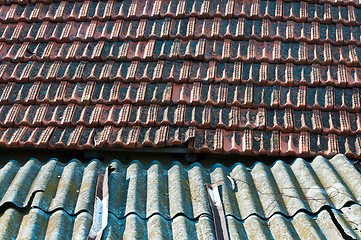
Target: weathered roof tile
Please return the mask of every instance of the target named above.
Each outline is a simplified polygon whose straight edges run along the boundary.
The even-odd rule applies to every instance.
[[[113,146],[112,138],[118,145],[127,147],[162,146],[184,143],[191,139],[196,141],[189,144],[198,151],[225,153],[229,151],[245,154],[295,155],[310,156],[320,153],[331,156],[341,151],[353,157],[358,152],[360,96],[360,35],[359,2],[323,0],[317,3],[311,0],[298,2],[254,0],[250,2],[241,0],[211,1],[111,1],[105,2],[87,1],[83,3],[63,1],[20,1],[6,2],[0,5],[0,72],[1,110],[3,114],[0,124],[5,130],[2,145],[83,148]],[[102,138],[98,139],[97,133],[104,133]]]

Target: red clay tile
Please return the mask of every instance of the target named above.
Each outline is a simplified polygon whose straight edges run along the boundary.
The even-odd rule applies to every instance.
[[[246,129],[243,131],[242,142],[243,140],[242,148],[243,152],[247,153],[251,153],[252,152],[253,136],[252,130]]]
[[[7,83],[9,84],[0,84],[0,93],[1,91],[0,99],[0,103],[6,103],[6,102],[11,91],[12,86],[13,88],[14,83],[9,83],[11,84]]]
[[[96,133],[96,128],[84,128],[81,135],[79,139],[77,148],[92,149],[93,149],[95,145],[94,138],[95,138],[94,136]]]
[[[129,118],[130,106],[129,104],[127,104],[120,106],[116,105],[110,106],[112,107],[107,106],[103,106],[103,112],[99,121],[100,124],[103,125],[123,126],[127,124]]]
[[[28,125],[26,126],[33,125],[32,122],[38,110],[38,106],[21,106],[14,121],[14,126],[21,126]]]
[[[185,126],[195,126],[205,128],[209,128],[211,125],[211,108],[207,107],[187,107],[184,114],[185,114],[185,118],[184,122]]]
[[[188,146],[192,146],[193,142],[192,142],[195,137],[196,132],[194,127],[184,128],[179,128],[169,127],[168,130],[168,135],[166,141],[166,145],[168,146],[172,146],[183,145],[187,143],[188,143]]]
[[[279,132],[274,132],[270,133],[266,132],[247,130],[243,132],[234,131],[230,132],[226,132],[224,140],[224,153],[232,153],[250,154],[250,153],[258,155],[258,154],[275,155],[279,155]]]
[[[224,134],[224,151],[228,153],[239,153],[237,154],[243,153],[243,147],[242,142],[243,144],[242,137],[242,133],[238,131],[225,131]]]
[[[10,127],[14,125],[14,121],[20,109],[20,105],[16,104],[14,105],[5,105],[1,106],[0,110],[1,114],[0,115],[0,125],[3,127]]]
[[[63,98],[67,84],[65,81],[63,81],[59,83],[42,83],[39,89],[38,95],[36,99],[37,103],[61,103],[63,99]]]
[[[175,103],[190,103],[192,85],[186,84],[174,84],[172,94],[172,101]]]
[[[45,116],[44,121],[44,125],[54,125],[69,126],[72,124],[72,120],[74,116],[74,112],[76,108],[76,104],[68,104],[70,105],[57,106],[54,110],[53,106],[49,107]]]
[[[240,109],[239,112],[238,129],[264,129],[266,126],[266,113],[265,109],[259,108],[261,109],[254,109],[256,110],[248,109]]]
[[[345,110],[347,109],[355,112],[359,111],[361,107],[360,104],[361,99],[360,98],[360,93],[358,88],[352,88],[354,89],[346,88],[343,89],[339,88],[335,88],[335,108],[338,109]]]
[[[8,141],[9,135],[11,135],[13,131],[13,129],[9,128],[0,128],[0,146],[8,146]]]
[[[199,152],[204,152],[221,153],[223,149],[224,134],[223,130],[219,129],[215,130],[196,130],[194,146],[194,151]]]
[[[134,125],[139,125],[143,123],[141,122],[145,122],[145,118],[146,108],[148,107],[144,106],[145,107],[137,106],[132,106],[130,110],[128,122],[127,122],[129,126]]]
[[[165,107],[161,106],[158,109],[158,110],[156,118],[156,125],[160,125],[158,126],[165,125],[174,125],[176,120],[176,116],[175,118],[177,108],[174,106],[169,106]]]
[[[4,3],[1,4],[0,11],[0,19],[3,21],[5,21],[10,8],[11,8],[11,5],[6,5],[5,2],[5,0],[1,0],[4,1]],[[15,11],[14,12],[15,14]]]
[[[325,87],[327,88],[308,88],[307,93],[307,107],[313,109],[324,109],[329,110],[333,109],[334,105],[334,88],[330,87]]]
[[[142,60],[151,58],[153,56],[153,52],[155,47],[155,41],[153,40],[151,40],[147,42],[132,42],[130,45],[129,50],[127,56],[128,59],[138,60]]]
[[[276,156],[274,155],[279,155],[280,147],[280,143],[279,132],[277,131],[269,132],[257,131],[253,131],[253,142],[252,146],[253,150],[253,154],[262,154],[271,155]]]
[[[0,78],[2,81],[6,80],[5,74],[8,70],[9,65],[14,65],[16,64],[12,64],[8,62],[2,62],[0,66]]]
[[[34,103],[39,85],[38,81],[36,84],[30,83],[20,84],[16,84],[12,85],[14,86],[11,90],[12,91],[8,96],[8,103],[12,103],[10,104],[17,103]]]
[[[358,136],[346,136],[348,137],[342,136],[338,136],[337,139],[339,143],[340,148],[340,152],[344,153],[347,157],[357,158],[357,153],[360,153],[360,151],[358,150],[361,145],[359,140],[360,140]]]
[[[203,84],[201,88],[201,93],[200,102],[205,104],[209,104],[215,106],[225,106],[227,100],[228,92],[228,85],[223,83],[218,85],[213,85]]]
[[[10,147],[20,147],[19,144],[20,140],[23,136],[25,133],[27,129],[27,127],[23,126],[22,127],[18,127],[20,128],[13,129],[12,133],[8,138],[7,145]]]
[[[33,141],[32,143],[36,146],[43,147],[47,147],[55,127],[49,126],[51,127],[43,128],[36,128],[35,133],[34,135],[33,133]],[[29,142],[28,144],[30,145],[31,143]]]
[[[311,111],[294,111],[294,129],[295,131],[312,132],[320,133],[323,129],[321,118],[321,112],[318,110],[315,110]]]
[[[350,124],[349,120],[348,115],[345,111],[341,111],[339,112],[321,112],[321,116],[323,128],[323,132],[325,133],[329,133],[346,134],[350,131]]]
[[[351,135],[352,134],[360,134],[361,132],[361,114],[359,113],[355,113],[353,114],[349,114],[350,128]]]
[[[141,128],[137,126],[130,129],[128,129],[122,128],[126,131],[122,132],[122,140],[121,144],[124,144],[125,147],[134,148],[135,148],[139,139],[139,136]]]
[[[18,144],[19,147],[29,146],[33,146],[36,141],[39,134],[39,130],[38,132],[36,128],[23,127],[20,127],[18,131],[22,133],[22,135],[15,139],[13,139],[13,142]]]
[[[348,85],[352,86],[359,87],[361,86],[361,72],[360,70],[355,68],[350,68],[352,69],[348,69],[347,73]]]
[[[212,128],[227,128],[228,122],[229,119],[227,119],[228,111],[230,109],[224,109],[216,107],[213,107],[211,113],[211,122]]]
[[[254,101],[253,97],[254,95],[253,91],[253,86],[252,84],[249,84],[245,85],[241,85],[237,86],[237,85],[234,86],[232,85],[228,87],[227,96],[227,105],[237,106],[248,107],[252,106]],[[258,105],[262,106],[261,104]]]
[[[165,147],[168,133],[169,126],[163,126],[159,128],[141,128],[139,135],[139,139],[137,145],[137,147],[149,146],[156,147]]]
[[[101,129],[96,129],[96,131],[94,134],[94,144],[93,146],[99,147],[103,147],[107,146],[108,142],[108,140],[110,137],[110,135],[113,131],[112,127],[108,125],[108,126],[105,127]]]
[[[289,132],[293,130],[294,123],[293,122],[293,111],[290,109],[286,109],[284,110],[268,110],[267,113],[267,129],[274,130],[281,130],[285,132]]]
[[[241,62],[237,62],[235,63],[217,63],[216,68],[215,78],[215,82],[225,82],[237,84],[241,81],[242,71],[242,64]]]
[[[157,0],[149,1],[119,3],[110,1],[109,3],[86,2],[86,6],[82,7],[72,3],[68,3],[64,6],[56,2],[46,6],[46,18],[54,20],[72,18],[84,19],[84,17],[99,19],[104,20],[110,17],[115,18],[127,18],[131,19],[153,17],[173,17],[200,16],[201,18],[208,17],[223,17],[228,18],[234,15],[239,15],[257,19],[264,18],[269,18],[274,20],[285,19],[290,19],[298,21],[303,21],[307,19],[309,21],[335,22],[347,24],[355,23],[359,20],[354,5],[359,6],[359,2],[353,2],[345,1],[341,4],[327,1],[322,1],[318,4],[302,2],[297,2],[293,3],[280,1],[273,3],[265,1],[255,1],[251,2],[243,1],[235,1],[231,0],[227,1],[217,2],[182,1],[178,2],[171,1],[167,2]],[[31,19],[30,15],[36,15],[33,9],[20,9],[24,12],[25,19]],[[18,19],[19,16],[12,14],[7,14],[3,19],[10,20]],[[25,5],[12,4],[11,12],[19,12],[18,8]],[[22,4],[27,3],[27,1],[17,0]],[[40,10],[44,13],[43,6]]]
[[[173,83],[162,83],[158,84],[148,84],[146,91],[145,97],[145,101],[148,102],[156,104],[168,104],[172,101]]]
[[[330,134],[326,136],[322,135],[310,134],[310,149],[309,151],[311,156],[315,156],[316,155],[321,154],[328,157],[333,156],[338,153],[338,143],[335,135],[334,134]]]
[[[279,105],[282,107],[295,108],[300,109],[304,109],[306,106],[307,92],[307,88],[303,86],[299,86],[301,87],[281,87],[280,90],[280,100]]]
[[[194,30],[196,19],[193,17],[192,17],[188,19],[172,19],[169,32],[169,37],[173,38],[192,39],[194,35]]]
[[[74,128],[67,128],[63,129],[57,128],[54,131],[49,143],[51,147],[60,147],[62,148],[67,147],[72,148],[77,147],[77,141],[79,141],[82,131],[84,127],[78,126],[80,127]]]
[[[86,87],[86,84],[84,83],[78,83],[74,84],[70,83],[67,83],[65,88],[64,91],[63,97],[63,101],[69,103],[80,103],[82,99],[83,94]]]
[[[76,106],[74,110],[74,112],[71,119],[71,124],[76,126],[77,125],[83,125],[89,127],[96,127],[99,125],[99,121],[101,116],[103,105],[99,104],[98,104],[94,106],[88,106],[84,107]]]
[[[144,36],[145,38],[158,39],[164,39],[168,37],[169,35],[170,28],[171,24],[171,19],[167,18],[163,19],[159,19],[151,20],[147,21],[147,24],[145,30]]]
[[[101,2],[34,2],[19,1],[0,5],[0,80],[1,126],[8,128],[1,130],[1,145],[76,148],[111,147],[116,146],[131,147],[180,145],[187,142],[196,151],[224,153],[313,156],[317,154],[332,156],[340,151],[355,158],[359,150],[360,116],[360,82],[359,59],[360,34],[358,11],[358,3],[300,2],[227,0],[223,1],[164,1],[156,0],[119,2],[115,1]]]
[[[71,148],[78,148],[82,147],[78,144],[81,138],[84,128],[83,126],[78,126],[74,129],[70,129],[70,131],[66,131],[70,134],[69,135],[68,137],[66,133],[65,137],[61,140],[63,140],[62,143],[65,144]],[[68,128],[67,130],[69,130]]]
[[[280,133],[280,154],[281,156],[286,155],[295,155],[303,157],[307,157],[309,154],[309,134],[306,132],[302,132],[298,134],[296,133]]]

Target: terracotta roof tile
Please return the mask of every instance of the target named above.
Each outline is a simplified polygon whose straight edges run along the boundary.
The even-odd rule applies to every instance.
[[[223,19],[219,18],[211,19],[201,19],[193,18],[187,19],[166,18],[162,19],[120,20],[113,20],[105,22],[96,20],[81,22],[70,21],[66,22],[49,22],[49,21],[30,23],[21,22],[7,23],[0,23],[0,27],[3,31],[0,40],[8,42],[47,40],[64,42],[78,40],[84,41],[97,40],[140,40],[152,38],[160,39],[169,38],[178,38],[185,39],[196,38],[221,39],[246,40],[250,39],[263,40],[302,41],[309,43],[330,43],[334,45],[345,44],[353,44],[360,45],[360,28],[358,26],[351,26],[340,24],[335,24],[312,22],[296,22],[291,20],[286,22],[281,22],[274,20],[263,19],[255,20],[245,18],[233,19]],[[206,30],[211,28],[211,32]]]
[[[37,105],[24,105],[16,104],[14,105],[3,105],[0,110],[2,117],[0,123],[0,127],[26,126],[35,127],[45,127],[50,126],[65,127],[74,127],[78,126],[93,127],[106,127],[110,125],[115,127],[130,126],[155,127],[167,126],[176,127],[195,127],[198,129],[220,129],[241,131],[246,130],[262,130],[267,132],[278,131],[285,133],[292,132],[297,133],[301,132],[324,135],[333,133],[339,136],[355,135],[359,134],[360,117],[358,113],[350,113],[346,111],[332,112],[315,110],[311,111],[286,109],[248,109],[236,107],[213,107],[208,105],[202,106],[190,106],[181,104],[174,106],[165,106],[154,104],[145,106],[143,105],[133,105],[127,104],[119,106],[108,106],[101,104],[87,106],[83,106],[75,104],[61,105],[51,105],[47,104]]]
[[[192,1],[87,1],[83,2],[63,1],[0,1],[0,124],[1,130],[0,143],[4,146],[29,146],[54,148],[135,147],[163,147],[188,143],[190,149],[199,152],[310,156],[318,154],[332,156],[339,152],[358,158],[360,150],[360,98],[361,74],[359,60],[361,56],[360,1],[311,0],[294,2],[256,0]]]
[[[342,64],[348,66],[359,66],[358,61],[360,53],[359,49],[356,45],[342,46],[338,46],[327,43],[320,44],[302,43],[286,43],[277,41],[271,42],[262,42],[254,40],[244,41],[222,40],[208,40],[202,39],[185,41],[177,39],[173,41],[167,40],[152,40],[132,42],[106,42],[102,41],[96,42],[85,42],[63,43],[53,42],[50,36],[48,43],[33,43],[29,42],[15,43],[1,43],[0,60],[9,60],[22,61],[35,60],[39,61],[48,60],[68,60],[66,56],[72,57],[77,60],[99,60],[100,56],[103,60],[120,60],[126,58],[129,60],[145,60],[149,59],[158,60],[164,59],[169,60],[196,59],[210,61],[243,61],[248,62],[255,61],[266,61],[272,63],[297,63],[295,64],[315,63],[323,65],[328,64]],[[346,79],[346,72],[344,66],[339,66],[337,72],[338,81],[340,85],[345,85]],[[293,65],[289,65],[288,68],[293,69]]]
[[[358,74],[359,68],[342,65],[334,66],[324,66],[316,64],[310,65],[279,64],[259,63],[243,63],[238,62],[232,63],[213,62],[215,61],[201,63],[192,61],[168,62],[161,61],[155,62],[115,62],[111,61],[105,62],[90,62],[84,61],[64,62],[60,61],[50,62],[43,62],[31,61],[27,63],[17,63],[4,61],[0,66],[0,77],[2,81],[12,81],[25,82],[39,80],[53,79],[70,81],[91,80],[106,81],[110,80],[135,81],[161,81],[188,82],[201,81],[210,83],[215,81],[236,84],[240,82],[246,83],[251,82],[258,85],[273,85],[275,84],[285,86],[316,86],[320,85],[324,86],[347,87],[359,87],[360,83]],[[337,88],[337,91],[350,91],[349,89],[345,89]],[[68,59],[72,59],[71,55],[67,55]],[[358,91],[358,88],[351,91]],[[346,94],[350,96],[353,94]]]
[[[229,152],[256,154],[283,155],[291,155],[314,156],[321,153],[329,156],[333,156],[341,151],[346,151],[347,155],[355,157],[359,147],[359,136],[338,136],[334,134],[322,135],[304,132],[298,133],[284,133],[276,131],[272,132],[254,131],[247,129],[244,131],[232,131],[228,132],[218,128],[215,130],[197,130],[194,132],[193,128],[176,128],[163,126],[159,128],[145,128],[137,126],[131,128],[125,127],[119,129],[115,127],[109,134],[109,127],[101,128],[97,130],[81,126],[66,128],[54,128],[50,126],[46,128],[30,128],[23,126],[19,128],[12,128],[2,129],[0,138],[2,139],[1,144],[7,146],[16,146],[23,145],[45,147],[55,147],[86,148],[94,146],[95,142],[99,146],[106,146],[110,147],[119,145],[125,147],[136,147],[147,146],[160,147],[166,145],[180,145],[194,137],[194,145],[189,146],[195,151],[221,153],[231,153]],[[107,138],[101,137],[103,133],[107,134]],[[167,134],[171,131],[172,135]]]
[[[312,20],[326,20],[331,19],[337,21],[355,21],[356,16],[353,6],[359,6],[359,1],[332,1],[328,0],[315,2],[313,1],[291,3],[280,1],[275,2],[261,1],[256,1],[249,3],[245,1],[223,1],[219,3],[206,1],[205,3],[198,1],[171,1],[167,2],[155,0],[153,1],[136,2],[128,1],[119,3],[117,2],[101,3],[90,1],[86,1],[87,5],[83,7],[79,4],[68,1],[65,5],[58,2],[52,2],[50,6],[45,4],[36,4],[41,6],[38,7],[14,4],[14,12],[17,17],[24,15],[29,19],[31,15],[43,15],[36,12],[44,13],[47,18],[57,19],[54,16],[64,16],[80,17],[85,15],[104,20],[110,17],[134,18],[163,16],[177,16],[181,17],[190,16],[215,17],[230,17],[234,15],[247,15],[257,17],[266,17],[278,19],[285,17],[300,19],[310,18]],[[13,2],[23,4],[28,3],[21,0]],[[39,2],[49,3],[44,0],[42,1],[32,1],[32,3]],[[9,14],[8,18],[14,17],[13,14]],[[21,15],[21,10],[26,12]]]
[[[89,102],[94,103],[128,102],[139,103],[143,102],[158,103],[168,103],[171,99],[173,103],[201,104],[202,105],[207,104],[215,106],[232,106],[255,107],[260,106],[269,108],[282,107],[297,109],[320,109],[324,111],[332,109],[343,110],[355,112],[360,108],[360,98],[358,88],[351,89],[345,88],[334,88],[330,86],[313,88],[309,87],[296,87],[292,88],[276,86],[259,86],[250,84],[246,85],[230,85],[225,83],[218,85],[194,83],[190,84],[185,84],[159,83],[155,84],[144,82],[140,83],[129,83],[113,82],[98,83],[91,81],[80,83],[73,83],[64,81],[56,83],[46,83],[37,81],[33,83],[16,83],[10,82],[6,84],[2,85],[4,98],[9,103],[13,103],[17,102],[30,104],[35,102],[52,102],[54,103],[62,101],[66,103],[72,102],[80,104]]]

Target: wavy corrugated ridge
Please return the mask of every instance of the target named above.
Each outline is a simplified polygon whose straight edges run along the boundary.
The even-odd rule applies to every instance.
[[[302,212],[297,213],[294,217],[288,218],[279,213],[267,220],[263,220],[258,217],[253,215],[243,221],[240,221],[231,216],[226,217],[228,224],[228,230],[231,238],[242,239],[265,239],[272,237],[275,239],[293,239],[297,238],[304,239],[317,236],[321,239],[334,239],[336,236],[342,238],[341,231],[358,240],[361,236],[357,231],[356,225],[343,214],[338,211],[325,209],[312,216]],[[75,216],[70,216],[67,212],[60,210],[51,213],[47,213],[38,208],[32,208],[25,212],[15,208],[9,208],[0,213],[0,237],[7,239],[11,238],[44,239],[52,238],[55,239],[86,239],[92,222],[92,216],[87,212],[82,212]],[[138,239],[215,239],[215,235],[213,221],[210,217],[204,216],[194,220],[189,220],[185,216],[181,215],[171,220],[165,219],[163,216],[156,214],[147,219],[143,219],[136,214],[131,214],[123,219],[118,219],[114,214],[110,213],[107,227],[104,233],[104,238],[117,239],[126,239],[130,237]],[[341,229],[336,226],[332,217],[337,221]],[[361,207],[358,205],[360,213]]]
[[[172,219],[176,216],[183,215],[190,219],[195,219],[204,214],[211,215],[205,183],[218,183],[221,189],[225,214],[243,220],[252,215],[256,215],[266,220],[278,212],[289,218],[301,210],[311,214],[317,212],[325,206],[329,206],[333,209],[340,209],[349,203],[360,203],[361,191],[358,187],[361,180],[361,175],[344,155],[338,155],[330,160],[318,156],[310,163],[298,158],[291,165],[278,160],[271,167],[258,162],[249,168],[240,163],[235,164],[230,169],[218,163],[209,169],[204,169],[199,162],[186,167],[177,162],[165,167],[158,162],[145,166],[138,161],[134,161],[127,166],[118,161],[114,161],[110,163],[116,170],[110,176],[110,200],[109,211],[119,218],[123,218],[131,214],[136,214],[144,220],[157,213],[168,219]],[[96,160],[86,164],[74,160],[67,164],[62,164],[53,159],[45,163],[32,159],[22,166],[13,160],[1,168],[0,173],[0,206],[10,202],[21,208],[27,206],[31,197],[35,192],[30,207],[37,207],[46,212],[50,212],[62,209],[73,216],[82,211],[92,214],[95,194],[95,186],[98,174],[104,173],[105,165]],[[235,183],[235,191],[232,190],[232,185],[228,177],[232,178]]]

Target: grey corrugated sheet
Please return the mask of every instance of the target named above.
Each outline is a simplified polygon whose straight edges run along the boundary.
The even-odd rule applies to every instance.
[[[135,234],[146,234],[139,239],[160,235],[172,236],[176,239],[214,239],[212,217],[204,183],[218,183],[221,187],[222,198],[232,239],[265,239],[269,238],[288,239],[284,237],[274,237],[278,234],[298,234],[302,240],[308,233],[302,226],[308,225],[315,229],[313,233],[328,237],[334,230],[328,230],[327,223],[332,229],[337,230],[330,219],[327,209],[333,209],[334,213],[344,224],[345,232],[360,239],[361,213],[360,207],[361,193],[361,175],[344,155],[338,155],[330,160],[318,156],[310,163],[300,159],[289,165],[279,161],[269,167],[259,162],[250,169],[239,163],[230,168],[217,164],[206,170],[198,162],[186,168],[176,162],[167,169],[155,161],[147,168],[136,160],[127,167],[115,160],[110,164],[117,169],[110,176],[110,223],[106,234],[110,234],[109,239],[131,238]],[[84,164],[76,160],[64,165],[54,159],[44,164],[32,158],[24,166],[12,160],[0,169],[0,205],[3,212],[0,221],[0,236],[19,233],[18,239],[27,239],[26,234],[35,235],[42,234],[50,239],[58,232],[68,235],[62,239],[82,239],[87,233],[91,224],[97,175],[104,172],[106,166],[97,160]],[[233,191],[227,176],[231,176],[236,181],[236,191]],[[156,230],[158,226],[166,226],[163,232]],[[7,221],[9,226],[5,227]]]
[[[326,205],[339,210],[348,202],[361,202],[361,174],[356,170],[345,156],[337,155],[329,161],[322,157],[315,158],[311,164],[300,158],[290,165],[280,161],[269,167],[261,163],[255,164],[252,168],[248,168],[241,164],[236,164],[229,169],[217,163],[210,169],[205,169],[198,163],[194,164],[187,168],[176,162],[167,169],[157,162],[153,163],[147,168],[137,161],[125,166],[118,161],[110,163],[117,169],[110,176],[110,205],[109,209],[118,219],[134,212],[143,218],[147,218],[154,214],[159,214],[167,219],[171,219],[178,214],[183,214],[192,220],[203,214],[211,215],[206,191],[205,183],[219,183],[222,188],[222,197],[226,215],[230,215],[242,221],[253,213],[263,218],[268,218],[276,213],[281,213],[287,216],[292,216],[301,209],[311,213],[316,213],[321,207]],[[87,164],[74,160],[64,165],[53,159],[44,164],[36,160],[32,159],[22,166],[14,161],[7,163],[0,171],[0,206],[7,202],[11,202],[20,207],[28,206],[30,198],[34,193],[34,200],[30,203],[32,207],[38,207],[45,211],[53,211],[61,208],[71,215],[85,210],[92,213],[95,186],[98,174],[104,172],[105,165],[95,160]],[[231,176],[237,182],[237,191],[232,191],[230,182],[226,177]]]
[[[231,216],[227,216],[227,222],[231,239],[277,239],[281,240],[290,239],[321,239],[325,240],[329,239],[334,240],[343,239],[340,232],[332,221],[330,213],[326,210],[322,210],[318,215],[312,217],[303,212],[298,213],[292,218],[287,218],[280,214],[276,214],[268,220],[263,220],[253,214],[244,221],[240,221]],[[75,216],[71,216],[62,210],[58,210],[52,213],[46,213],[37,208],[32,208],[29,212],[24,213],[16,209],[11,208],[1,213],[0,222],[0,239],[62,239],[66,240],[71,239],[86,239],[88,233],[92,222],[92,216],[87,212],[82,212]],[[171,220],[167,220],[159,215],[154,215],[147,219],[143,219],[135,214],[131,214],[122,220],[109,213],[109,219],[108,226],[105,231],[103,239],[152,239],[156,240],[161,239],[167,239],[192,240],[196,239],[209,240],[215,239],[215,235],[212,218],[203,215],[196,220],[190,220],[184,216],[178,216]],[[340,213],[334,210],[330,210],[342,227],[344,232],[355,239],[361,239],[360,231],[354,230],[355,226]],[[361,215],[361,207],[358,205],[353,205],[353,212],[357,207],[357,213]]]

